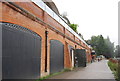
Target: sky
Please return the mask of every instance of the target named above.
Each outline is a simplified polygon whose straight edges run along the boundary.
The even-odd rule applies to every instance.
[[[104,38],[108,38],[106,37],[109,36],[110,40],[115,43],[116,46],[118,43],[118,3],[120,0],[53,0],[58,8],[61,15],[62,14],[65,12],[67,12],[67,16],[69,19],[71,23],[77,24],[79,25],[78,30],[78,32],[82,34],[85,40],[87,40],[91,38],[91,36],[95,35],[95,36],[99,35],[103,35]]]

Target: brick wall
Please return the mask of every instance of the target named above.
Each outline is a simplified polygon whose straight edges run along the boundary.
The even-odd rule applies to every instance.
[[[18,11],[20,10],[11,5],[7,3],[3,3],[3,5],[0,1],[0,5],[2,5],[2,8],[0,8],[0,15],[2,14],[2,16],[0,16],[0,23],[1,22],[6,22],[16,24],[27,28],[35,32],[41,36],[42,40],[41,62],[41,76],[45,76],[49,74],[50,72],[50,51],[49,53],[50,49],[50,40],[55,39],[53,40],[58,40],[64,44],[64,61],[65,59],[64,66],[66,68],[70,68],[72,67],[69,53],[68,45],[70,45],[75,48],[75,46],[76,44],[76,48],[82,49],[86,49],[88,51],[87,54],[88,55],[87,58],[89,62],[91,58],[89,54],[91,53],[90,50],[90,48],[85,45],[85,44],[80,41],[82,40],[80,40],[71,33],[55,20],[51,17],[45,12],[34,4],[35,3],[30,2],[26,2],[22,3],[20,2],[16,2],[14,3],[26,10],[30,13],[42,20],[43,22],[39,22],[33,19],[35,18],[28,16],[28,17],[21,12],[23,11]],[[45,33],[46,29],[49,33],[48,34],[48,48],[47,65],[48,65],[47,68],[48,72],[45,72]],[[71,38],[72,40],[68,39],[67,37],[63,36],[59,33],[53,30],[50,26],[51,26],[58,30],[65,35]],[[43,23],[44,21],[46,23]],[[75,41],[72,41],[73,39]],[[80,44],[82,45],[79,45]]]

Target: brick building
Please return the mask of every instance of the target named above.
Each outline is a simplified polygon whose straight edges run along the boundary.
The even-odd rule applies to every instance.
[[[2,42],[2,65],[3,69],[2,76],[0,76],[4,79],[11,79],[9,78],[16,79],[34,79],[48,75],[52,73],[58,72],[66,68],[68,68],[72,69],[75,65],[74,50],[77,49],[84,49],[87,58],[87,62],[91,62],[91,49],[87,43],[75,32],[65,23],[59,14],[56,13],[57,12],[57,8],[56,12],[52,11],[55,10],[52,6],[53,9],[54,10],[51,9],[43,2],[40,0],[40,2],[36,2],[36,0],[31,0],[33,1],[28,0],[28,2],[9,2],[3,1],[5,2],[0,2],[1,7],[0,8],[0,27],[2,34],[2,38],[1,36]],[[48,3],[47,3],[47,4],[51,5]]]

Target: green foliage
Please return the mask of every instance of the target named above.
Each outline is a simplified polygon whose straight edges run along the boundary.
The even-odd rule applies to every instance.
[[[105,47],[105,43],[104,39],[102,35],[97,35],[99,36],[92,36],[91,39],[90,43],[95,51],[96,51],[97,55],[100,55],[104,53]]]
[[[114,43],[111,43],[110,39],[109,41],[109,36],[106,40],[102,35],[97,35],[99,36],[93,36],[92,35],[91,40],[86,41],[92,46],[95,51],[96,51],[97,55],[103,55],[107,58],[109,58],[113,57],[114,51]]]
[[[76,24],[70,24],[70,26],[76,33],[77,31],[77,29],[78,25]]]
[[[35,81],[41,81],[49,78],[53,76],[58,75],[64,72],[68,72],[72,70],[68,68],[67,68],[65,69],[64,69],[60,72],[58,72],[48,75],[37,80]]]
[[[117,72],[118,80],[119,81],[120,81],[120,61],[119,59],[118,66],[118,72],[117,70],[118,74]]]
[[[65,71],[63,72],[68,72],[72,70],[68,68],[67,68],[63,70]]]
[[[120,57],[120,46],[118,44],[115,49],[115,57]]]
[[[119,73],[120,67],[119,68],[118,63],[114,63],[110,61],[108,61],[108,65],[112,71],[114,75],[116,80],[119,81],[120,81],[120,71]]]
[[[114,56],[114,43],[111,43],[110,38],[109,40],[109,36],[106,40],[105,38],[105,50],[104,55],[108,58],[110,58]],[[106,55],[109,54],[109,56]]]
[[[118,67],[117,63],[114,63],[110,61],[108,61],[108,65],[112,71],[117,71]]]
[[[54,73],[41,78],[35,81],[41,81],[49,78],[53,76],[58,75],[64,72],[65,71],[61,71],[61,72]]]
[[[102,55],[100,54],[104,54],[105,48],[104,50],[105,44],[104,39],[102,35],[100,35],[99,37],[98,35],[97,46],[96,44],[97,49],[95,50],[97,50],[97,54]]]

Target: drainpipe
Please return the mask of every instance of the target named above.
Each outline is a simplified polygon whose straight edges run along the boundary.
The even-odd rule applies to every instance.
[[[48,41],[47,43],[48,39],[48,31],[45,31],[45,72],[47,72],[47,62],[48,50],[47,52],[48,48]]]

